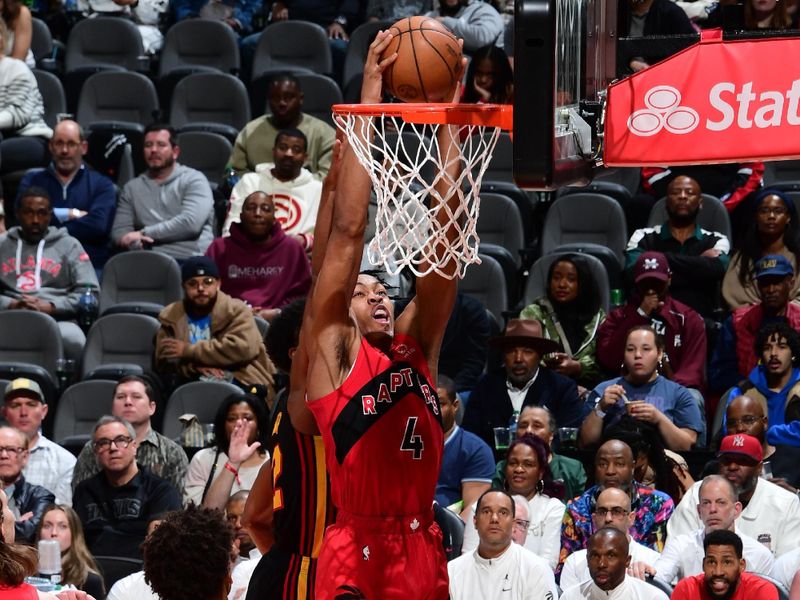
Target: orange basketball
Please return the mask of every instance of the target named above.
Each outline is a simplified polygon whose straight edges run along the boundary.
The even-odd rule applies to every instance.
[[[451,100],[453,91],[458,79],[462,53],[458,40],[445,26],[435,19],[422,16],[415,16],[402,19],[393,24],[389,29],[393,36],[391,42],[384,52],[384,57],[396,52],[398,56],[395,62],[387,68],[384,74],[384,83],[387,90],[395,97],[405,102],[447,102]]]

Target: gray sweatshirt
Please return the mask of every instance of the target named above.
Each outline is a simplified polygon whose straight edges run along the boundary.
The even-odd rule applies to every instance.
[[[464,40],[464,50],[465,54],[471,54],[481,47],[493,44],[503,48],[503,34],[505,25],[501,16],[493,6],[479,0],[469,0],[466,6],[461,7],[454,17],[443,17],[442,23],[458,37]],[[441,16],[439,10],[429,12],[426,16],[434,17]]]
[[[173,173],[160,184],[145,173],[126,183],[121,193],[111,233],[113,241],[117,244],[126,233],[140,230],[145,235],[155,239],[153,249],[178,259],[204,254],[213,239],[213,201],[211,189],[205,176],[199,171],[176,163]]]
[[[50,226],[42,240],[36,244],[29,243],[21,237],[21,229],[17,225],[0,237],[0,309],[7,309],[12,301],[24,295],[31,295],[52,303],[55,308],[53,317],[61,320],[74,318],[77,312],[78,302],[86,287],[99,288],[96,274],[88,255],[78,240],[69,235],[65,229]]]

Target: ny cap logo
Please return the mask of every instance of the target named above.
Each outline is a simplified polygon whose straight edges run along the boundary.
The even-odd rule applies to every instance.
[[[641,137],[647,137],[657,134],[663,129],[675,134],[685,134],[694,130],[700,122],[698,113],[694,109],[684,106],[680,106],[681,94],[677,89],[671,86],[663,85],[651,88],[644,96],[644,102],[647,108],[638,110],[632,113],[628,119],[627,126],[630,132]]]
[[[744,447],[745,442],[745,438],[741,435],[735,435],[732,441],[732,445],[735,447]]]

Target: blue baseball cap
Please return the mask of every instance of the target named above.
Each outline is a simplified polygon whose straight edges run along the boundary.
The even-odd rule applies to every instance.
[[[792,266],[788,259],[782,255],[767,255],[755,262],[756,278],[771,276],[779,276],[783,277],[793,275],[794,271]]]

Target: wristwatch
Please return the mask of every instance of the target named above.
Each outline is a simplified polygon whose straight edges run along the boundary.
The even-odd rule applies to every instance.
[[[334,19],[334,23],[336,23],[345,28],[347,27],[348,21],[346,17],[342,15],[339,16],[338,16]]]
[[[595,413],[599,418],[604,419],[606,415],[606,412],[601,409],[600,406],[601,399],[598,399],[595,404],[594,411]]]

